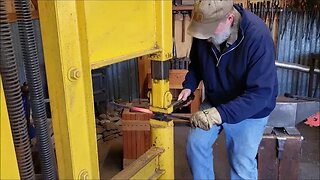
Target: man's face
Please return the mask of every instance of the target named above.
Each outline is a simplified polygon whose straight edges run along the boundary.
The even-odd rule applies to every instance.
[[[219,23],[217,27],[214,31],[214,34],[212,38],[212,42],[216,45],[219,45],[226,41],[229,37],[231,33],[231,26],[232,22],[230,18],[228,16],[227,18]],[[233,21],[233,18],[232,19]]]

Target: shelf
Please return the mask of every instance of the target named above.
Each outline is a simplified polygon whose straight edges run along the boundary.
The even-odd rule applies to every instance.
[[[172,9],[176,11],[191,10],[193,10],[193,6],[191,5],[183,5],[179,6],[172,6]]]

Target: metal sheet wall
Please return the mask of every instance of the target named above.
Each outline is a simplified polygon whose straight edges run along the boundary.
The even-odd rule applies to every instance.
[[[139,93],[138,76],[138,63],[136,58],[122,62],[105,67],[98,69],[92,71],[93,77],[93,86],[95,98],[96,101],[104,101],[102,100],[110,101],[120,99],[131,101],[133,98],[137,98]]]
[[[278,42],[278,50],[277,60],[281,62],[287,62],[300,64],[309,66],[311,62],[311,54],[320,55],[320,17],[319,19],[320,13],[318,12],[292,12],[287,11],[280,14],[280,22]],[[307,96],[308,86],[309,74],[292,70],[278,68],[279,94],[283,94],[286,92],[297,95],[302,96]],[[315,87],[317,79],[315,75],[314,80],[313,92],[318,87],[318,91],[315,97],[320,97],[319,86]],[[319,67],[319,60],[316,65]]]

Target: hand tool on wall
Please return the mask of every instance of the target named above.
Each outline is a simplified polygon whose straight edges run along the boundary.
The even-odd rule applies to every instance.
[[[266,21],[266,2],[264,1],[260,4],[262,4],[262,16],[264,21]]]
[[[261,2],[257,2],[257,7],[258,15],[261,19],[262,18],[261,13]]]
[[[178,13],[178,11],[173,11],[172,18],[172,24],[173,32],[172,30],[173,34],[172,32],[173,36],[173,59],[176,59],[177,57],[177,53],[175,39],[175,32],[176,34],[175,29],[175,24],[176,16]]]
[[[269,14],[270,6],[270,1],[267,1],[266,4],[266,17],[265,21],[267,25],[269,28],[270,30],[270,26],[271,22],[270,23],[271,19]]]
[[[281,27],[281,32],[280,30],[281,38],[282,39],[283,39],[286,29],[288,23],[289,17],[286,6],[286,4],[285,4],[283,9],[282,16],[282,23],[280,23]]]
[[[275,21],[276,17],[277,15],[278,17],[279,4],[279,0],[273,0],[272,3],[272,8],[271,6],[272,10],[272,14],[270,26],[270,30],[272,31],[273,25]]]
[[[254,9],[253,8],[253,3],[251,2],[250,1],[249,6],[252,13]]]
[[[185,26],[186,21],[185,23],[186,15],[188,15],[188,11],[181,11],[182,17],[182,40],[180,41],[185,42],[185,28],[186,24]]]

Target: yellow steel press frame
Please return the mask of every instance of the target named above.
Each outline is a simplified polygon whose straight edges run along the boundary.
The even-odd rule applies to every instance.
[[[58,175],[60,179],[99,179],[98,162],[92,87],[91,70],[139,56],[148,55],[152,61],[164,63],[172,57],[172,37],[171,20],[172,2],[165,0],[129,1],[73,0],[52,0],[48,1],[39,1],[39,12],[49,92],[58,169]],[[153,147],[133,164],[113,178],[135,179],[148,178],[174,179],[173,136],[173,121],[162,121],[150,119]],[[149,95],[151,100],[151,110],[155,112],[172,113],[172,107],[169,107],[172,97],[169,91],[169,82],[167,78],[152,80],[152,90]]]
[[[1,75],[0,77],[0,179],[19,179],[19,172],[16,157],[15,150],[13,142],[9,120],[6,104],[3,87],[2,84]]]

